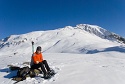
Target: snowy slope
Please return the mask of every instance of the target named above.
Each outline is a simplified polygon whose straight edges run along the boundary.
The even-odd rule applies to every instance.
[[[92,54],[72,54],[50,53],[45,53],[43,54],[44,58],[45,59],[47,60],[51,68],[53,68],[57,73],[53,78],[49,80],[45,80],[39,77],[32,78],[28,78],[25,80],[19,83],[20,84],[125,84],[125,53],[117,52],[113,52],[109,51],[111,52],[103,52]],[[3,58],[0,56],[0,78],[1,83],[0,84],[12,84],[15,82],[10,79],[9,78],[17,74],[15,73],[17,72],[11,72],[5,73],[9,70],[8,69],[7,65],[10,64],[21,66],[23,65],[20,65],[24,62],[30,61],[30,55],[28,54],[21,54],[23,55],[10,56],[12,55],[7,55]]]
[[[94,34],[104,39],[107,39],[116,41],[125,43],[125,38],[122,37],[114,33],[107,30],[96,25],[82,24],[80,24],[75,27],[76,28],[82,29],[92,34]]]
[[[103,28],[97,26],[84,24],[80,24],[75,27],[67,26],[65,28],[55,29],[57,30],[42,31],[38,31],[25,34],[19,35],[11,35],[11,36],[1,40],[0,43],[0,52],[3,54],[7,54],[2,52],[6,52],[5,51],[10,54],[24,52],[25,54],[25,51],[30,52],[32,52],[28,50],[31,50],[31,41],[34,41],[36,46],[35,47],[39,45],[42,46],[43,50],[43,52],[60,53],[92,53],[89,51],[97,49],[98,50],[110,47],[117,46],[121,45],[123,43],[116,40],[118,39],[111,38],[113,39],[104,39],[104,36],[108,38],[108,35],[114,34],[113,33],[106,31],[108,30],[102,29]],[[104,45],[105,43],[105,47]]]
[[[125,84],[125,46],[123,43],[124,38],[120,39],[121,37],[102,28],[98,26],[85,24],[80,24],[75,27],[67,26],[64,28],[57,29],[55,30],[43,31],[39,31],[31,32],[26,34],[18,35],[11,35],[11,36],[4,39],[0,40],[0,79],[1,83],[0,84],[12,84],[15,82],[11,80],[11,77],[16,75],[15,71],[13,72],[9,70],[7,65],[11,65],[9,64],[15,65],[20,67],[27,66],[22,63],[26,62],[30,62],[31,58],[32,50],[31,42],[34,41],[35,43],[35,48],[40,45],[42,48],[44,59],[46,59],[48,62],[51,68],[53,68],[57,73],[53,78],[49,80],[45,80],[42,78],[38,77],[32,78],[28,78],[25,80],[21,82],[18,83],[21,84]]]

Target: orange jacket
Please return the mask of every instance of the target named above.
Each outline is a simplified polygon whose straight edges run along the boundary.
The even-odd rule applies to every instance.
[[[37,55],[36,51],[32,57],[34,63],[36,64],[36,61],[41,62],[43,61],[43,58],[42,53],[38,54]]]

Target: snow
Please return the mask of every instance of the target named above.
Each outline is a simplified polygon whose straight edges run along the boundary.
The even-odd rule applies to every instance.
[[[125,82],[125,53],[121,52],[111,51],[107,52],[103,52],[92,54],[80,54],[62,53],[43,53],[44,59],[46,59],[48,62],[51,68],[53,68],[57,73],[53,78],[49,80],[45,80],[39,77],[32,78],[28,78],[25,80],[19,83],[20,84],[77,84],[75,83],[82,84],[101,84],[124,84]],[[9,78],[14,75],[16,74],[13,72],[6,73],[7,70],[9,70],[7,66],[7,65],[11,64],[21,66],[22,63],[25,62],[30,61],[30,54],[25,54],[27,55],[8,56],[7,55],[3,57],[4,56],[0,56],[0,78],[1,84],[12,84],[15,82],[10,79]]]
[[[1,53],[5,55],[7,54],[20,53],[24,52],[25,54],[25,51],[30,52],[29,50],[31,49],[31,41],[34,41],[36,46],[34,47],[41,45],[43,49],[43,52],[50,53],[78,53],[88,53],[90,50],[101,49],[116,46],[120,46],[121,44],[116,41],[112,40],[104,39],[99,37],[99,35],[95,34],[94,31],[98,31],[98,33],[101,28],[100,28],[97,26],[87,25],[87,27],[83,27],[86,25],[84,23],[82,26],[78,25],[83,28],[87,28],[92,31],[90,32],[84,30],[86,29],[79,29],[79,27],[75,28],[76,27],[67,26],[67,27],[54,30],[44,31],[39,31],[31,32],[26,34],[18,35],[12,35],[9,37],[4,39],[4,41],[0,42],[0,49]],[[105,34],[107,33],[103,32],[101,33]],[[105,45],[105,46],[103,45],[104,43]],[[7,53],[2,53],[5,52]],[[103,30],[105,30],[104,28]]]
[[[32,47],[31,42],[34,41],[35,43],[35,48],[38,46],[42,46],[42,50],[44,59],[46,59],[51,68],[55,70],[57,74],[52,78],[50,80],[46,80],[38,76],[33,78],[28,77],[27,79],[18,83],[19,84],[125,84],[125,46],[123,43],[116,40],[108,39],[101,38],[100,35],[108,35],[108,31],[96,25],[80,24],[75,27],[67,26],[65,28],[55,29],[57,30],[41,31],[36,31],[25,34],[19,35],[11,35],[11,36],[4,39],[0,40],[0,79],[1,83],[0,84],[12,84],[16,81],[10,80],[13,78],[10,78],[16,75],[16,71],[11,71],[9,70],[8,65],[13,65],[21,67],[28,66],[30,66],[22,63],[26,62],[30,62],[32,53]],[[85,27],[86,25],[88,30],[84,29]]]

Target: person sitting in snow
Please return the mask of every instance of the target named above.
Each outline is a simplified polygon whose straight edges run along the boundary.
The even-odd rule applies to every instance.
[[[51,71],[49,66],[46,60],[43,60],[42,51],[41,53],[41,48],[42,47],[38,46],[35,53],[32,55],[31,62],[31,69],[36,69],[41,68],[41,69],[43,72],[44,78],[48,78],[48,76],[50,76]]]

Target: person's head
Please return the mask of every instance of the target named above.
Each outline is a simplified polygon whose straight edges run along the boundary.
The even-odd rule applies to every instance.
[[[37,54],[41,53],[41,47],[39,45],[36,50],[36,53],[39,53]]]

